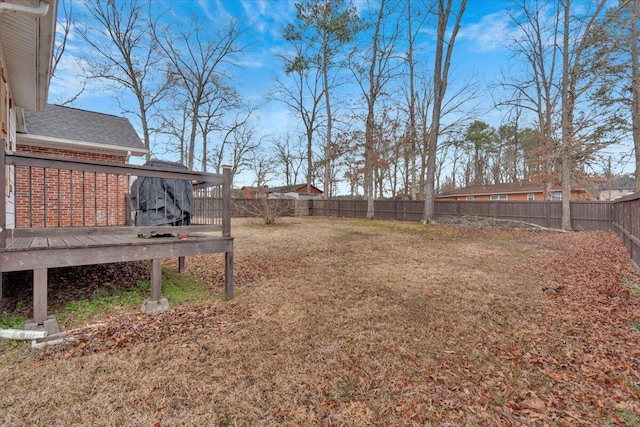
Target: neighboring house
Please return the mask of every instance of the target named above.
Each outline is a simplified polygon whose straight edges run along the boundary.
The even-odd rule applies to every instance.
[[[231,198],[234,199],[244,199],[245,197],[244,191],[241,189],[231,189]]]
[[[623,176],[618,176],[611,182],[602,185],[599,189],[598,200],[605,201],[614,200],[627,195],[634,193],[634,187],[635,181],[633,175],[621,175]]]
[[[253,199],[257,198],[259,194],[266,194],[267,198],[273,199],[280,198],[289,198],[303,200],[313,199],[321,197],[324,192],[311,184],[310,188],[310,192],[307,192],[307,183],[302,184],[298,184],[276,187],[272,187],[264,186],[263,188],[253,187],[242,187],[242,191],[244,194],[245,199]]]
[[[544,200],[543,193],[543,184],[541,183],[526,181],[512,183],[506,183],[491,185],[482,185],[472,186],[457,190],[441,193],[434,198],[440,201],[466,201],[540,201]],[[571,200],[587,200],[591,198],[584,189],[573,188]],[[561,200],[561,188],[555,185],[552,189],[551,200]]]
[[[47,105],[45,111],[35,112],[18,110],[18,126],[16,152],[33,154],[56,158],[81,159],[109,163],[126,164],[131,156],[142,156],[148,152],[127,118],[56,105]],[[56,225],[54,226],[125,224],[125,207],[128,184],[122,178],[108,177],[103,174],[77,174],[78,178],[71,189],[68,180],[60,179],[60,187],[57,191],[62,196],[54,203],[60,203],[63,208],[70,205],[78,205],[73,216],[58,217],[58,212],[65,212],[65,209],[48,209],[48,218],[32,218],[30,206],[34,204],[43,204],[42,193],[34,192],[31,183],[35,174],[40,177],[44,171],[40,169],[21,167],[15,171],[15,208],[17,213],[16,226],[21,227]],[[52,185],[56,185],[59,178],[52,176],[46,179]],[[93,209],[80,209],[89,202],[96,204]],[[107,205],[122,206],[122,209],[106,209]]]

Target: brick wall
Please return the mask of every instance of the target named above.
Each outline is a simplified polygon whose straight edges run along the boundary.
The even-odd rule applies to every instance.
[[[121,226],[126,224],[126,196],[129,187],[128,176],[88,172],[40,168],[16,166],[16,227],[62,227]],[[72,151],[19,145],[16,151],[41,155],[124,164],[127,159],[123,156],[76,152]]]

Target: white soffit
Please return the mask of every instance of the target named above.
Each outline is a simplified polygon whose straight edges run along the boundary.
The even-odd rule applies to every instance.
[[[51,66],[55,36],[55,30],[57,7],[57,0],[0,0],[0,5],[5,4],[5,8],[0,8],[0,39],[6,67],[6,71],[14,101],[19,106],[32,111],[39,111],[45,108],[51,72]],[[23,11],[24,7],[31,8],[35,11],[42,10],[47,2],[49,6],[46,15],[42,17]],[[12,10],[10,5],[24,6],[19,11]]]

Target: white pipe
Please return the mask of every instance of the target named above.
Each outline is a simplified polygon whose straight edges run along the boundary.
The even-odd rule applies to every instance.
[[[1,329],[0,329],[0,338],[10,339],[17,340],[32,340],[45,338],[47,335],[47,331],[29,330]]]
[[[38,17],[43,17],[48,13],[49,9],[49,3],[42,3],[37,7],[33,7],[11,3],[1,2],[0,5],[0,14],[2,14],[5,10],[17,12],[34,15]]]

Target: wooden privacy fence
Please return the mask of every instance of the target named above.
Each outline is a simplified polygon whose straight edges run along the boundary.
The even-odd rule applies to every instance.
[[[630,255],[635,269],[640,273],[640,192],[614,201],[571,201],[571,223],[574,230],[613,230],[622,240]],[[550,228],[561,228],[562,205],[560,201],[436,201],[434,206],[436,218],[464,216],[523,222]],[[367,200],[338,199],[326,200],[316,200],[299,201],[289,200],[290,207],[282,211],[281,216],[303,215],[366,218],[367,210]],[[425,201],[375,200],[374,205],[375,217],[379,219],[389,219],[401,221],[421,221]],[[257,203],[255,200],[233,200],[233,216],[254,216],[249,208]],[[282,203],[282,200],[267,200],[272,203]]]
[[[499,201],[436,201],[434,206],[436,219],[449,216],[471,216],[525,222],[551,228],[561,228],[561,201],[532,202],[528,201],[517,202]],[[571,201],[572,220],[573,229],[594,230],[610,230],[612,226],[612,218],[613,202],[604,202]],[[367,202],[363,200],[311,200],[309,204],[309,215],[322,216],[335,216],[361,218],[365,218],[367,211]],[[424,201],[380,200],[374,202],[375,217],[381,219],[390,219],[402,221],[421,221],[424,207]]]
[[[640,191],[617,200],[614,204],[612,226],[613,229],[620,238],[627,249],[630,255],[632,263],[636,271],[640,274]]]

